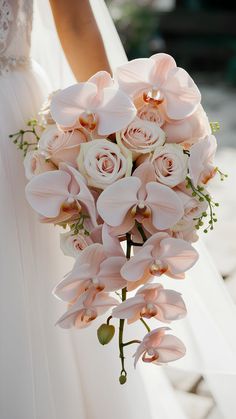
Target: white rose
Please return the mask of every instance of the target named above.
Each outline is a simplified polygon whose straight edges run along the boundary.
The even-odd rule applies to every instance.
[[[57,126],[53,125],[46,129],[42,135],[39,142],[39,147],[40,151],[44,154],[46,158],[51,160],[54,164],[58,166],[61,162],[65,162],[70,164],[76,167],[76,159],[78,155],[80,149],[80,145],[88,140],[88,136],[82,128],[71,131],[64,132],[59,130]]]
[[[55,165],[51,162],[46,160],[44,156],[37,150],[33,151],[29,151],[26,155],[24,161],[25,175],[28,180],[30,180],[33,176],[38,175],[45,172],[55,170],[57,169]]]
[[[132,161],[131,153],[129,152],[122,153],[121,149],[115,144],[105,139],[97,139],[81,145],[80,152],[77,161],[78,167],[80,172],[87,180],[88,185],[101,189],[104,189],[119,179],[131,175]]]
[[[165,140],[165,134],[163,130],[155,123],[139,118],[135,118],[128,126],[125,130],[117,133],[117,142],[122,150],[127,149],[131,151],[134,160],[142,154],[147,154],[154,151],[156,147],[164,144]]]
[[[178,196],[181,200],[183,204],[184,208],[184,214],[181,220],[176,224],[172,230],[177,232],[178,231],[185,231],[191,223],[195,222],[194,223],[194,225],[198,222],[194,220],[198,218],[202,215],[202,213],[206,211],[208,207],[208,203],[204,200],[205,201],[201,201],[196,197],[191,196],[193,195],[189,195],[179,190],[175,190]]]
[[[73,235],[70,231],[65,233],[60,234],[60,245],[61,249],[66,256],[70,256],[76,258],[80,252],[88,246],[93,243],[92,239],[87,235],[82,234]]]
[[[183,153],[183,148],[176,144],[165,144],[164,146],[156,148],[153,155],[152,160],[151,160],[155,170],[156,176],[157,181],[172,188],[176,186],[182,182],[187,176],[187,172],[188,156]]]

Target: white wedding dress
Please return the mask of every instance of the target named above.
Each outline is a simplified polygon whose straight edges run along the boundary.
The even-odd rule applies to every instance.
[[[25,201],[24,193],[25,179],[21,154],[8,136],[22,128],[31,117],[35,117],[45,96],[50,89],[47,79],[38,65],[30,60],[30,49],[33,0],[0,0],[0,219],[0,414],[1,419],[180,419],[187,419],[180,406],[162,368],[151,365],[141,365],[134,372],[131,357],[127,357],[126,363],[130,378],[126,385],[120,387],[118,380],[120,365],[115,338],[107,347],[102,347],[97,343],[96,328],[103,320],[97,320],[95,325],[83,331],[64,331],[53,325],[64,310],[63,304],[50,295],[55,285],[70,268],[71,261],[60,252],[58,230],[51,226],[40,225],[36,217]],[[185,359],[175,364],[182,368],[200,372],[207,378],[214,396],[225,418],[231,419],[236,403],[234,395],[236,367],[235,355],[236,351],[235,309],[219,277],[202,250],[202,256],[199,263],[188,276],[188,282],[168,281],[168,285],[182,291],[189,308],[189,318],[173,327],[187,344],[188,353]],[[40,17],[37,10],[36,18],[34,54],[44,66],[57,89],[62,81],[69,84],[72,78],[68,71],[62,74],[61,61],[56,62],[57,57],[56,48],[52,57],[49,52],[52,40],[51,30],[45,24],[45,31],[38,31],[37,24]],[[106,24],[102,17],[103,1],[93,0],[97,17],[103,24],[103,34],[108,42],[108,52],[122,56],[122,49],[114,47],[111,22]],[[133,336],[144,335],[138,324],[130,332]],[[127,355],[132,353],[134,348],[128,348]],[[46,0],[39,0],[40,7],[44,4]]]
[[[180,408],[170,385],[160,369],[154,368],[155,376],[142,377],[140,371],[133,372],[132,361],[127,361],[127,367],[130,372],[128,385],[122,386],[118,383],[120,365],[116,342],[104,348],[99,345],[96,335],[96,325],[87,330],[68,333],[53,325],[65,308],[50,294],[53,287],[69,269],[68,258],[64,257],[59,248],[58,232],[53,226],[40,225],[24,197],[25,178],[21,154],[8,136],[22,128],[30,118],[35,117],[49,88],[45,76],[38,66],[30,60],[30,45],[33,4],[32,0],[0,0],[0,200],[0,334],[1,338],[0,357],[0,419],[172,419],[174,414],[176,419],[186,419]]]

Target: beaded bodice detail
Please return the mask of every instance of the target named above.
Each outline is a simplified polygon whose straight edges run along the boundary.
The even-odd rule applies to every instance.
[[[29,59],[31,31],[32,27],[33,4],[33,0],[0,0],[0,75],[3,75],[17,68],[28,64]]]

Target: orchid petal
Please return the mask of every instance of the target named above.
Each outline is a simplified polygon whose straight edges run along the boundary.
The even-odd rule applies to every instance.
[[[159,364],[174,361],[181,358],[185,355],[186,351],[185,345],[183,343],[180,339],[172,335],[165,335],[162,339],[161,343],[159,344],[158,351],[159,358],[153,363]]]
[[[26,196],[28,201],[34,210],[44,217],[52,218],[58,216],[60,212],[61,206],[66,199],[69,195],[68,186],[71,180],[71,176],[63,171],[58,170],[56,171],[46,172],[34,177],[26,186]]]
[[[133,177],[128,177],[123,179],[122,179],[109,186],[103,191],[98,199],[97,204],[97,208],[100,215],[107,224],[114,227],[119,226],[123,221],[127,213],[132,206],[136,204],[137,200],[137,192],[141,185],[141,181],[137,178]]]
[[[98,131],[98,135],[108,135],[117,131],[119,131],[126,127],[134,118],[136,114],[136,109],[131,100],[125,93],[115,88],[105,88],[103,92],[103,98],[101,103],[99,107],[96,112],[99,118]]]
[[[170,270],[172,274],[178,274],[186,271],[194,265],[198,259],[198,254],[191,244],[181,239],[170,238],[162,239],[161,246],[161,253],[163,260],[167,263]]]
[[[129,260],[125,263],[121,270],[121,275],[128,281],[137,281],[142,279],[150,265],[153,259],[151,252],[152,252],[153,246],[144,246]]]
[[[67,126],[71,127],[76,123],[80,114],[87,111],[93,111],[95,100],[96,102],[97,87],[95,84],[86,82],[73,85],[59,92],[53,96],[51,104],[51,113],[54,120],[60,125],[67,127]]]
[[[145,58],[139,58],[141,59],[136,59],[129,62],[117,68],[115,75],[122,90],[129,94],[133,94],[143,89],[151,87],[151,84],[149,79],[153,66],[152,60]]]
[[[174,119],[182,119],[187,117],[191,115],[197,108],[200,103],[201,99],[201,95],[196,85],[192,79],[186,71],[181,68],[175,68],[170,71],[167,79],[163,85],[161,89],[163,94],[165,98],[163,105],[167,114],[169,118]]]
[[[175,192],[168,187],[154,182],[151,182],[146,185],[147,197],[146,201],[148,205],[152,211],[152,221],[154,226],[158,229],[163,230],[171,227],[180,220],[184,213],[183,205],[181,201]]]
[[[126,286],[126,282],[122,276],[121,275],[120,271],[126,260],[127,259],[125,257],[115,256],[108,258],[101,263],[100,268],[99,274],[98,276],[101,283],[105,285],[105,291],[113,291],[124,288]]]

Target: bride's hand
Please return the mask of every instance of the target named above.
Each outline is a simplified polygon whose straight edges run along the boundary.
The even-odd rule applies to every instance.
[[[101,35],[94,16],[89,0],[50,0],[52,10],[57,30],[63,49],[73,72],[77,80],[82,81],[86,80],[95,73],[100,70],[105,70],[110,72],[110,68]]]

